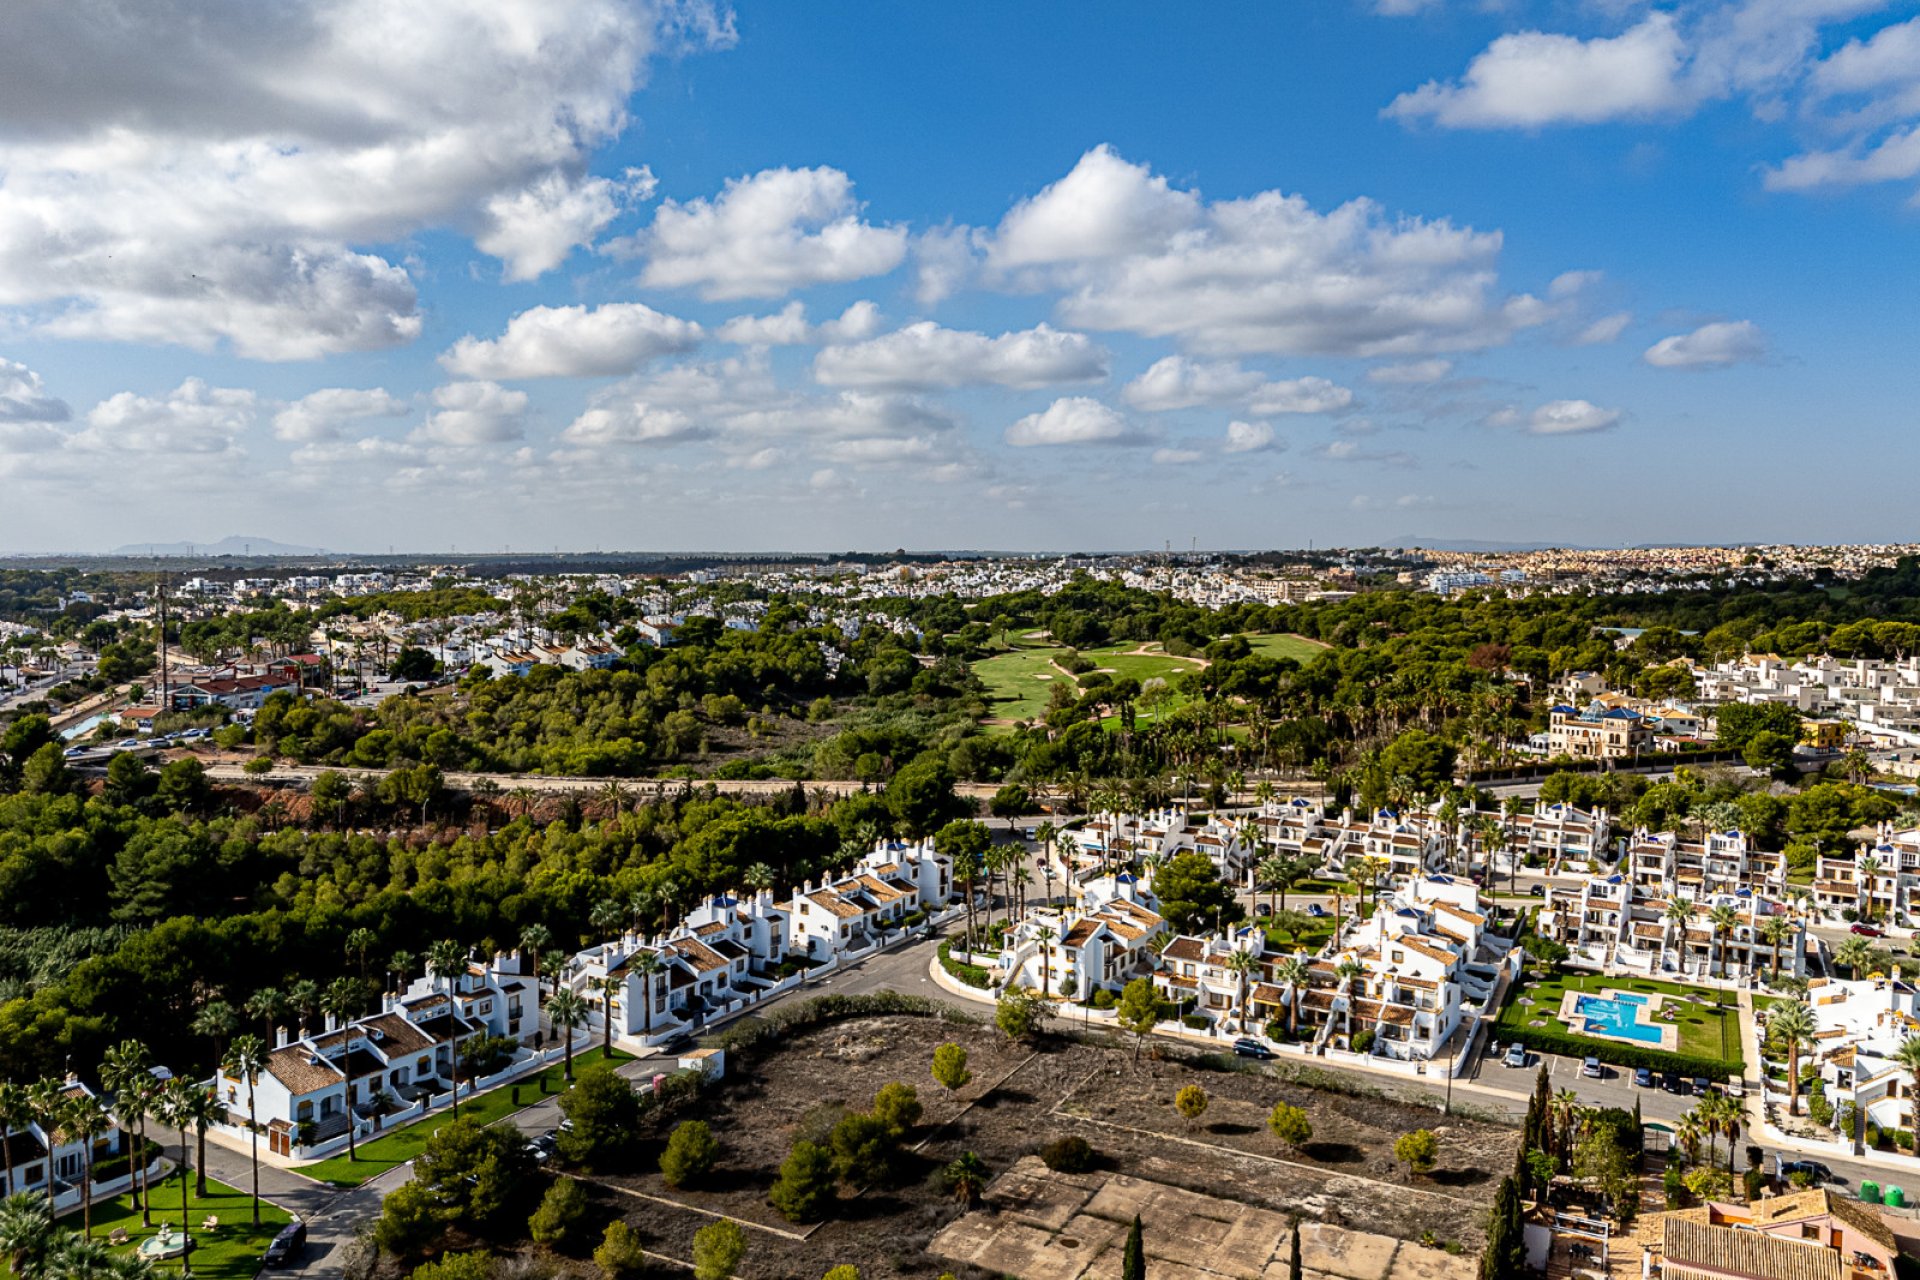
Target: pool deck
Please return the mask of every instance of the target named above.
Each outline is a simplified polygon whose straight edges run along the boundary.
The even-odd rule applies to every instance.
[[[1640,993],[1604,988],[1598,992],[1566,991],[1559,1014],[1560,1019],[1580,1035],[1655,1048],[1670,1052],[1676,1051],[1678,1040],[1678,1026],[1656,1022],[1653,1016],[1670,997],[1665,993]],[[1598,1027],[1590,1015],[1581,1010],[1580,1001],[1594,999],[1623,1001],[1639,1009],[1636,1025],[1658,1032],[1658,1041],[1611,1033]]]

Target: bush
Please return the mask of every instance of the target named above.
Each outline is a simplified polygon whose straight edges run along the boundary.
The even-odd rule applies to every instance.
[[[1439,1153],[1438,1137],[1432,1131],[1422,1129],[1403,1134],[1395,1142],[1393,1150],[1395,1159],[1408,1165],[1412,1172],[1421,1173],[1431,1170],[1437,1162]]]
[[[885,1126],[888,1133],[897,1140],[905,1136],[920,1120],[923,1109],[912,1086],[898,1082],[892,1082],[880,1087],[874,1098],[871,1114]]]
[[[885,1121],[874,1115],[855,1113],[844,1117],[834,1128],[830,1141],[835,1170],[842,1179],[857,1186],[882,1184],[892,1179],[898,1140]]]
[[[1367,1054],[1373,1045],[1376,1037],[1376,1031],[1370,1028],[1360,1031],[1352,1036],[1350,1042],[1351,1051],[1357,1054]]]
[[[1115,1007],[1118,1002],[1118,998],[1114,992],[1106,988],[1098,988],[1094,991],[1091,1001],[1092,1007],[1097,1010],[1109,1010]]]
[[[452,1253],[414,1268],[410,1274],[410,1280],[487,1280],[493,1269],[493,1260],[485,1250],[465,1253]]]
[[[1093,1168],[1096,1156],[1092,1147],[1085,1139],[1076,1135],[1068,1135],[1053,1140],[1041,1148],[1039,1155],[1048,1168],[1057,1172],[1076,1173],[1087,1172]]]
[[[1282,1102],[1276,1104],[1270,1113],[1267,1122],[1268,1127],[1275,1137],[1291,1148],[1298,1148],[1312,1138],[1312,1128],[1308,1115],[1302,1108]]]
[[[713,1168],[719,1158],[719,1147],[706,1121],[688,1120],[675,1127],[660,1158],[659,1167],[664,1182],[671,1187],[684,1187],[696,1182]]]
[[[972,1074],[968,1066],[968,1054],[964,1047],[950,1042],[937,1046],[932,1059],[931,1072],[937,1083],[950,1091],[957,1091],[971,1081]]]
[[[1211,1025],[1209,1019],[1201,1014],[1194,1013],[1182,1016],[1181,1021],[1182,1025],[1191,1030],[1205,1030]]]
[[[1196,1084],[1188,1084],[1175,1093],[1174,1108],[1190,1125],[1198,1120],[1206,1111],[1210,1101],[1204,1089]]]
[[[985,967],[954,960],[951,955],[951,943],[944,941],[937,947],[937,957],[943,969],[952,977],[966,985],[978,989],[986,989],[990,984],[990,973]]]
[[[573,1085],[562,1094],[558,1104],[573,1126],[558,1135],[559,1153],[563,1159],[591,1171],[602,1171],[618,1166],[633,1149],[643,1108],[630,1083],[605,1062],[597,1062],[579,1072]],[[697,1079],[700,1073],[687,1073]]]
[[[728,1219],[721,1219],[695,1231],[693,1245],[693,1261],[696,1280],[728,1280],[747,1250],[744,1234],[739,1225]]]
[[[562,1249],[571,1243],[583,1224],[589,1209],[588,1198],[581,1184],[572,1178],[561,1177],[550,1186],[538,1208],[529,1221],[530,1234],[535,1241]]]
[[[824,1217],[827,1209],[838,1198],[832,1156],[825,1147],[803,1139],[797,1141],[782,1166],[770,1192],[769,1201],[784,1217],[795,1222],[812,1222]]]
[[[646,1254],[637,1236],[623,1220],[616,1219],[607,1226],[602,1242],[594,1251],[593,1258],[607,1280],[619,1280],[640,1273],[646,1266]]]

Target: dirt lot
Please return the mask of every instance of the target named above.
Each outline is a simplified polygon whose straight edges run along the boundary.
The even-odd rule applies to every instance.
[[[721,1166],[700,1190],[669,1190],[655,1174],[609,1178],[597,1195],[639,1231],[649,1251],[687,1260],[694,1231],[719,1214],[750,1224],[742,1280],[816,1276],[837,1263],[855,1263],[865,1280],[936,1275],[947,1268],[928,1255],[928,1242],[962,1210],[940,1187],[939,1171],[963,1151],[973,1151],[998,1175],[1054,1137],[1079,1133],[1100,1153],[1102,1169],[1365,1231],[1417,1240],[1425,1231],[1477,1253],[1485,1210],[1500,1172],[1511,1166],[1518,1132],[1377,1098],[1352,1098],[1284,1084],[1266,1075],[1211,1071],[1132,1055],[1131,1048],[1065,1043],[1035,1049],[1007,1044],[990,1029],[900,1016],[842,1022],[800,1034],[702,1099],[692,1114],[708,1120],[725,1148]],[[766,1202],[767,1189],[796,1136],[821,1134],[844,1109],[865,1109],[877,1088],[896,1079],[916,1085],[927,1111],[911,1142],[923,1143],[898,1186],[844,1197],[832,1220],[811,1229],[786,1222]],[[1422,1126],[1442,1135],[1442,1167],[1431,1176],[1412,1178],[1390,1158],[1394,1138]],[[1282,1099],[1306,1107],[1315,1129],[1314,1140],[1297,1153],[1285,1150],[1264,1128],[1267,1111]],[[932,1050],[947,1039],[967,1047],[974,1080],[950,1096],[928,1074]],[[1190,1127],[1172,1109],[1172,1095],[1184,1084],[1201,1083],[1213,1100],[1201,1123]],[[660,1146],[656,1139],[639,1166],[651,1169]]]

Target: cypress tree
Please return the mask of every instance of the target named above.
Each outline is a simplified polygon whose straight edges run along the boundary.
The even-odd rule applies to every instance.
[[[1481,1261],[1480,1274],[1484,1280],[1499,1280],[1524,1274],[1526,1265],[1526,1244],[1521,1199],[1515,1180],[1509,1177],[1502,1180],[1489,1214],[1487,1247]]]
[[[1146,1270],[1142,1234],[1141,1218],[1136,1214],[1133,1220],[1126,1242],[1123,1257],[1121,1280],[1145,1280]]]

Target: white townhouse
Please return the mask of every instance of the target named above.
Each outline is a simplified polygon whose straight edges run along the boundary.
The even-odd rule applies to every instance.
[[[80,1186],[86,1180],[87,1152],[85,1143],[69,1139],[56,1124],[43,1124],[35,1120],[20,1128],[0,1127],[0,1140],[5,1143],[13,1172],[10,1185],[4,1164],[0,1164],[0,1198],[19,1192],[42,1192],[49,1195],[59,1209],[78,1202]],[[127,1150],[117,1116],[105,1132],[92,1141],[96,1177],[102,1164]],[[70,1074],[61,1088],[61,1098],[98,1096],[93,1089]]]
[[[805,883],[795,892],[788,909],[791,948],[818,962],[877,945],[885,931],[898,927],[908,915],[935,910],[947,904],[953,892],[951,861],[926,842],[917,845],[885,844],[863,856],[848,875]]]
[[[385,1112],[446,1093],[454,1083],[454,1055],[482,1036],[527,1041],[539,1031],[540,987],[517,954],[470,962],[467,970],[449,980],[431,976],[415,979],[405,991],[384,996],[382,1013],[336,1026],[329,1024],[317,1034],[280,1029],[252,1089],[253,1116],[266,1133],[270,1149],[283,1156],[329,1143],[346,1134],[350,1114],[359,1134],[373,1132]],[[249,1083],[228,1073],[224,1066],[210,1084],[228,1112],[224,1128],[244,1134],[249,1112]],[[472,1084],[462,1071],[460,1081],[464,1090]]]
[[[1299,798],[1267,803],[1245,826],[1251,846],[1244,857],[1251,875],[1257,874],[1258,862],[1273,854],[1307,858],[1326,875],[1344,877],[1354,859],[1370,857],[1384,862],[1395,877],[1416,877],[1444,866],[1453,846],[1452,835],[1431,811],[1413,809],[1404,815],[1385,807],[1364,818],[1347,809],[1335,817],[1324,814],[1318,805]]]
[[[1865,1111],[1868,1120],[1882,1129],[1912,1132],[1917,1082],[1894,1056],[1907,1039],[1920,1033],[1920,989],[1897,973],[1891,976],[1874,976],[1853,980],[1817,979],[1810,983],[1807,1000],[1816,1018],[1811,1053],[1831,1103],[1852,1102]]]
[[[1747,836],[1739,830],[1707,832],[1700,841],[1686,841],[1672,831],[1655,833],[1639,828],[1627,839],[1624,860],[1619,869],[1629,874],[1635,885],[1661,896],[1683,895],[1691,897],[1746,891],[1777,899],[1786,895],[1786,860],[1784,854],[1753,849]]]
[[[993,971],[996,985],[1026,988],[1073,1000],[1089,1000],[1096,990],[1118,991],[1134,979],[1152,974],[1157,961],[1155,945],[1166,932],[1158,901],[1147,883],[1130,871],[1099,877],[1079,886],[1075,904],[1033,907],[1015,925]]]
[[[664,937],[649,939],[631,933],[577,953],[570,969],[569,984],[590,1003],[591,1026],[603,1029],[610,1011],[615,1036],[649,1038],[672,1034],[764,996],[778,981],[776,970],[789,958],[789,910],[775,903],[771,889],[765,889],[746,897],[713,896],[692,911]],[[609,976],[619,983],[609,1006],[604,983]]]
[[[1589,863],[1613,860],[1611,816],[1603,805],[1588,811],[1564,802],[1549,803],[1537,800],[1532,813],[1490,815],[1502,824],[1505,846],[1494,851],[1491,861],[1493,870],[1510,873],[1527,864],[1529,858],[1544,864],[1552,874],[1568,863]]]
[[[1621,872],[1602,877],[1591,877],[1574,887],[1550,885],[1535,924],[1538,934],[1568,947],[1570,964],[1602,970],[1707,977],[1804,976],[1806,969],[1806,925],[1786,902],[1745,888],[1699,895],[1675,894],[1655,884],[1637,884]],[[1733,910],[1738,923],[1724,936],[1716,931],[1710,913],[1722,905]],[[1685,919],[1675,919],[1669,912],[1674,901],[1687,903]]]
[[[1863,920],[1870,913],[1876,921],[1910,925],[1920,918],[1920,828],[1900,830],[1888,823],[1880,825],[1873,837],[1859,845],[1851,854],[1822,855],[1817,859],[1814,887],[1815,904],[1831,917],[1842,918],[1849,909]]]

